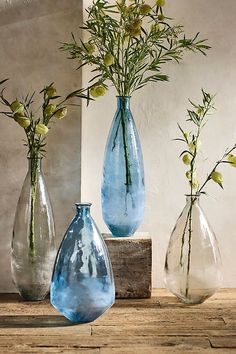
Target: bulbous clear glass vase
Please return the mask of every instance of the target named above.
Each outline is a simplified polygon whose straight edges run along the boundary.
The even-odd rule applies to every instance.
[[[216,238],[213,231],[206,218],[199,204],[199,195],[188,195],[186,205],[178,219],[171,235],[166,255],[165,266],[165,283],[167,288],[182,301],[188,304],[196,304],[201,303],[214,294],[220,286],[222,278],[221,265],[221,258]]]
[[[90,202],[83,204],[76,204],[77,213],[68,228],[64,237],[57,255],[52,278],[51,289],[51,303],[61,314],[74,323],[85,323],[93,321],[103,314],[106,310],[112,306],[115,300],[115,289],[112,269],[106,245],[101,235],[90,214]]]
[[[115,114],[108,138],[105,151],[103,170],[102,193],[102,205],[103,219],[113,235],[119,237],[124,237],[133,235],[142,222],[144,214],[144,201],[145,197],[144,176],[143,159],[140,141],[133,117],[130,108],[130,97],[117,97],[117,110]]]
[[[11,255],[11,265],[13,281],[21,296],[26,300],[34,301],[43,299],[49,292],[51,277],[56,254],[55,235],[55,230],[53,214],[50,199],[41,169],[41,158],[28,159],[28,172],[25,179],[18,202],[15,217],[12,242]]]

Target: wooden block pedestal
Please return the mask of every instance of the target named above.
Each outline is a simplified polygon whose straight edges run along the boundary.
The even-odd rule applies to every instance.
[[[148,234],[138,234],[131,237],[122,238],[114,237],[110,234],[103,234],[106,244],[108,248],[113,269],[116,291],[116,298],[147,298],[151,297],[151,284],[152,262],[152,241]]]

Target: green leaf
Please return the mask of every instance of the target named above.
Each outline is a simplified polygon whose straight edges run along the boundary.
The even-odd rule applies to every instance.
[[[6,79],[5,79],[1,81],[0,80],[0,85],[1,85],[9,80],[8,78]]]

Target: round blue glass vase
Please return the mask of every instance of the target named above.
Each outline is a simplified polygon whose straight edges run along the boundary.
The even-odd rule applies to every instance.
[[[63,315],[72,322],[77,323],[87,323],[93,321],[103,314],[106,310],[112,306],[115,300],[115,289],[112,269],[106,245],[97,227],[90,214],[90,208],[91,204],[87,203],[85,204],[76,204],[76,214],[68,228],[61,244],[56,259],[52,279],[50,296],[52,305]]]
[[[105,151],[103,170],[102,193],[102,206],[103,218],[106,224],[113,235],[119,237],[125,237],[133,235],[140,225],[143,219],[144,213],[145,190],[144,181],[144,172],[142,152],[138,133],[130,108],[130,97],[126,96],[119,96],[117,99],[117,110],[115,114],[108,138]]]

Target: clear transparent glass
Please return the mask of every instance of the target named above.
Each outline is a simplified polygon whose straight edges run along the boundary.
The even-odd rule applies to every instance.
[[[11,255],[11,265],[13,281],[21,296],[26,300],[34,301],[43,299],[49,292],[51,277],[56,254],[55,235],[54,219],[50,200],[44,178],[41,169],[41,159],[28,159],[28,172],[25,179],[18,202],[15,217],[12,242]]]
[[[51,303],[61,314],[74,323],[85,323],[93,321],[103,314],[106,310],[112,306],[115,300],[115,289],[112,269],[106,245],[97,227],[90,214],[90,202],[83,204],[76,204],[76,214],[68,228],[61,244],[57,255],[53,273],[50,295],[51,297]]]
[[[117,110],[115,114],[108,138],[105,151],[103,170],[102,193],[102,205],[103,219],[113,235],[119,237],[124,237],[133,235],[142,222],[144,214],[145,189],[144,182],[144,172],[142,152],[140,141],[133,117],[130,108],[130,97],[117,97]]]
[[[208,222],[206,217],[199,204],[199,195],[187,196],[187,200],[186,205],[177,221],[172,233],[170,239],[166,255],[165,266],[165,283],[167,288],[182,301],[189,304],[196,304],[201,303],[214,294],[220,286],[222,278],[220,253],[215,235],[211,227]]]

